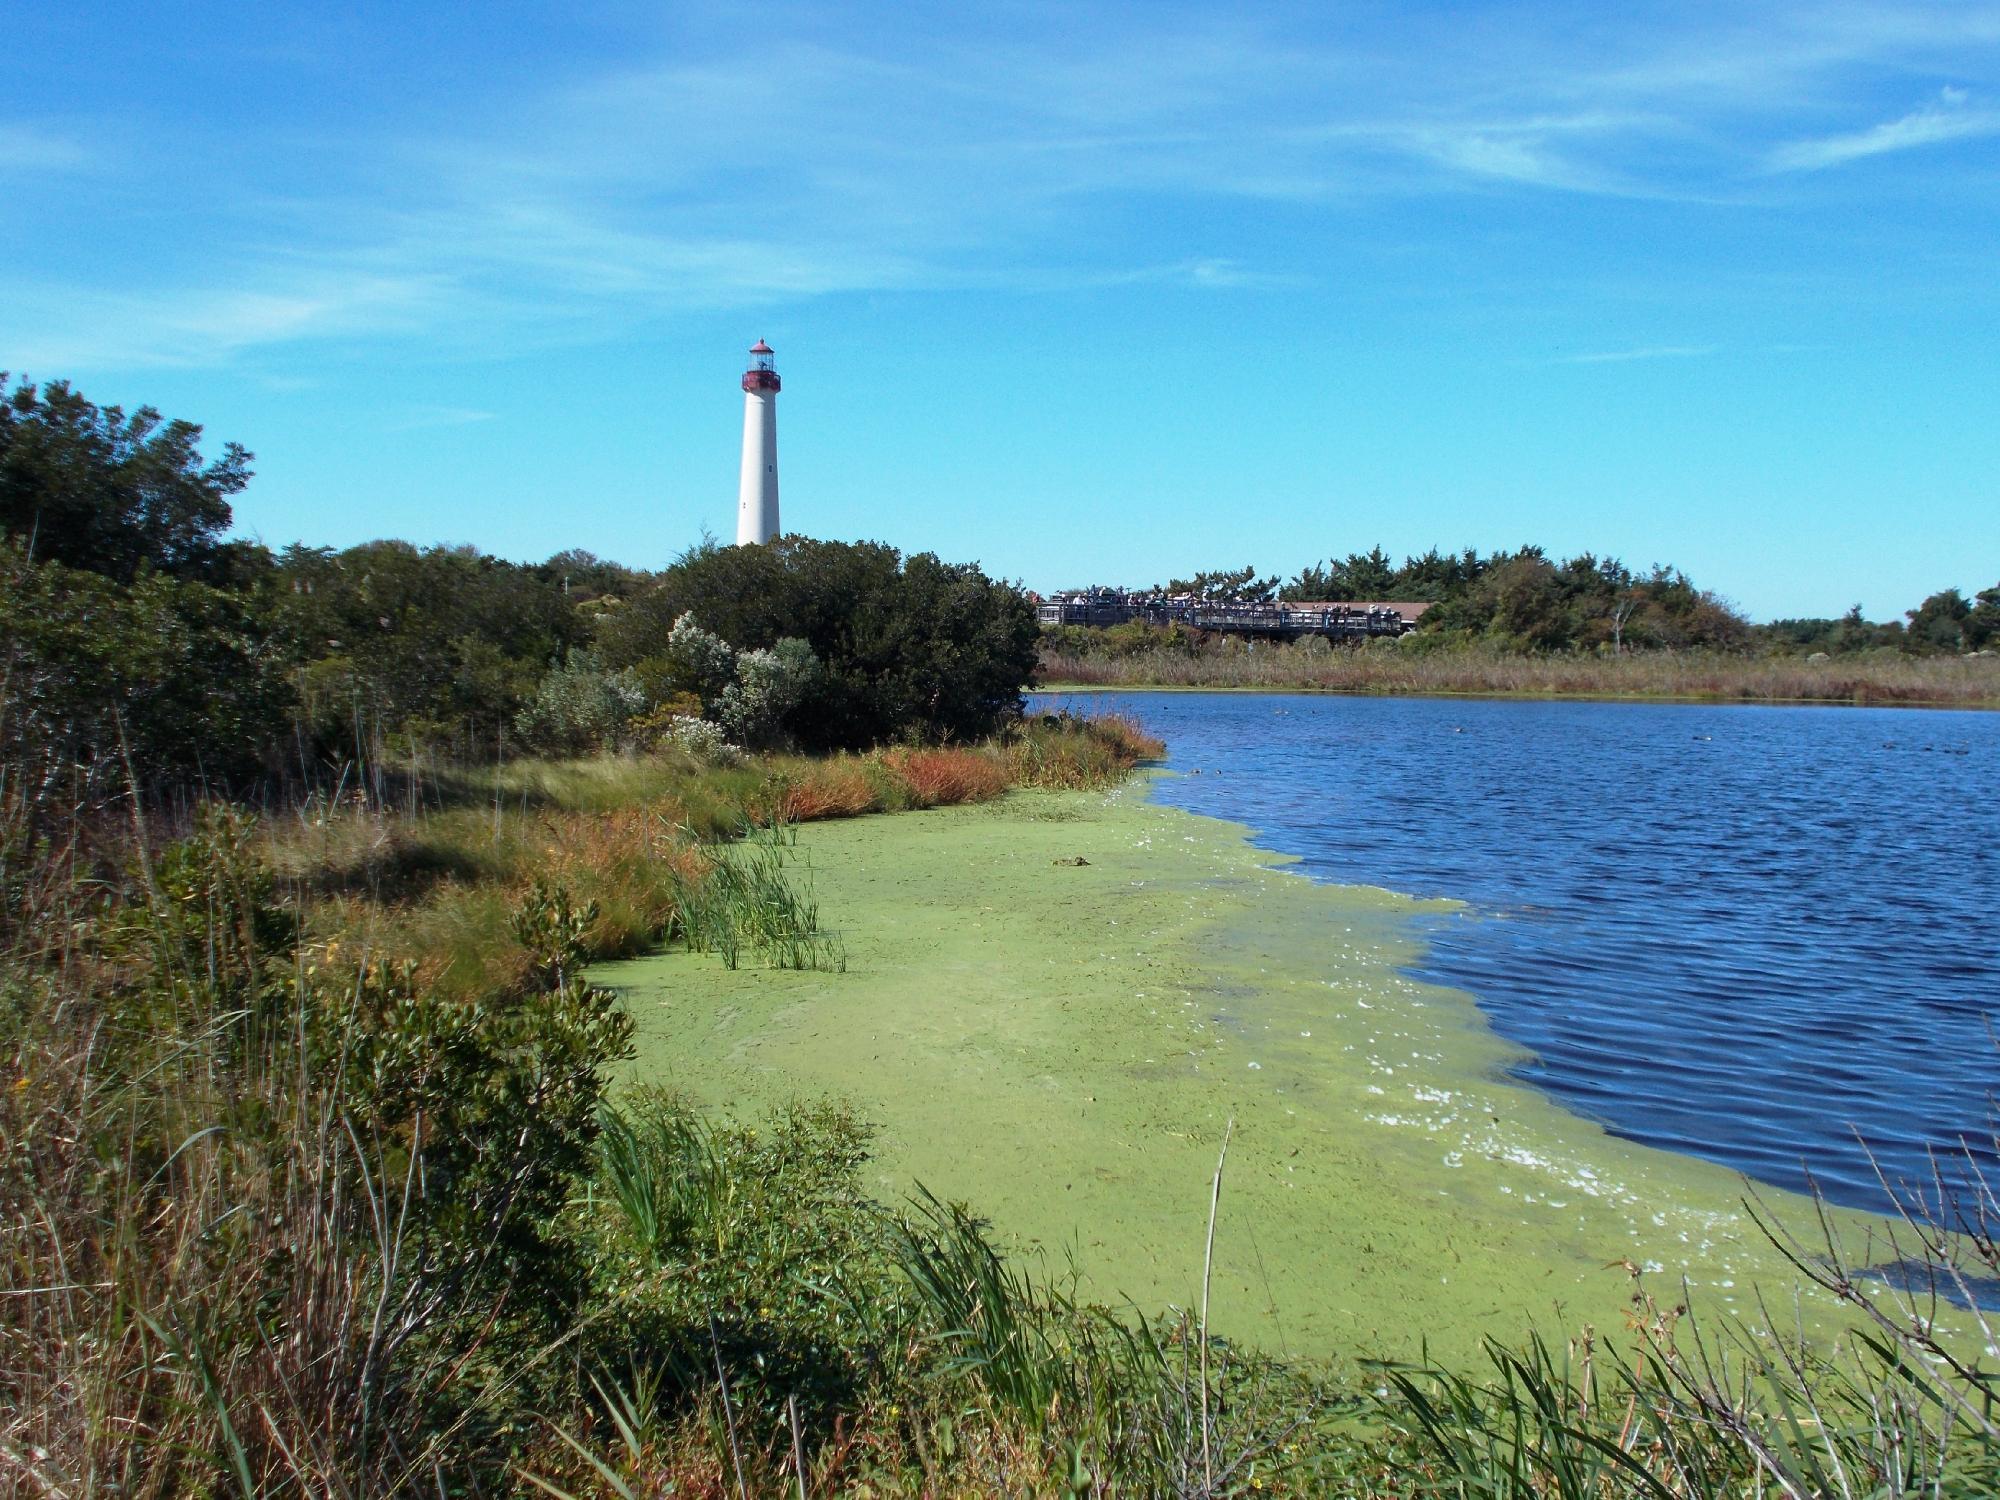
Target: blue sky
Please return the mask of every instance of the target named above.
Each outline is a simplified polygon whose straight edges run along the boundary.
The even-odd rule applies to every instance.
[[[1747,5],[685,5],[161,4],[10,7],[0,79],[0,370],[73,380],[98,401],[155,405],[255,450],[259,476],[237,505],[242,529],[275,545],[402,536],[537,558],[569,546],[657,566],[701,533],[733,534],[743,349],[761,335],[778,349],[782,491],[788,529],[934,551],[1043,588],[1253,562],[1273,572],[1353,549],[1541,545],[1677,564],[1756,615],[1903,611],[1935,588],[2000,580],[2000,3]]]

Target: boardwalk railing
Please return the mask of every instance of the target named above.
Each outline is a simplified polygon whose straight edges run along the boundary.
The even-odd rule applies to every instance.
[[[1175,600],[1118,599],[1114,598],[1055,599],[1038,605],[1039,620],[1046,625],[1112,626],[1136,621],[1157,626],[1179,624],[1199,630],[1290,638],[1307,635],[1347,638],[1403,635],[1415,625],[1395,609],[1377,606],[1294,608],[1279,604],[1216,603]]]

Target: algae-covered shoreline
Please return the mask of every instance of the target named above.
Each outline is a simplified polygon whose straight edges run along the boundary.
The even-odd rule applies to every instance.
[[[845,973],[726,969],[710,958],[677,954],[602,966],[595,973],[623,994],[638,1023],[633,1079],[667,1085],[709,1108],[752,1119],[797,1096],[839,1095],[878,1126],[874,1189],[892,1202],[920,1183],[991,1218],[1004,1242],[1076,1264],[1090,1295],[1154,1312],[1198,1297],[1208,1188],[1226,1122],[1235,1121],[1215,1250],[1213,1327],[1277,1352],[1309,1355],[1468,1356],[1482,1335],[1620,1327],[1632,1290],[1628,1261],[1676,1297],[1683,1276],[1710,1310],[1752,1313],[1751,1283],[1789,1290],[1795,1277],[1742,1210],[1743,1181],[1721,1168],[1620,1140],[1504,1075],[1516,1051],[1492,1033],[1469,996],[1408,978],[1421,941],[1413,916],[1449,908],[1368,888],[1323,886],[1290,874],[1235,826],[1156,805],[1131,786],[1109,794],[1018,793],[991,805],[806,826],[797,844],[823,915],[846,943]]]

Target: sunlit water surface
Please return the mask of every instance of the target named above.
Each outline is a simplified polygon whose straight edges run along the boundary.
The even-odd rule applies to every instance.
[[[1092,694],[1037,699],[1128,712],[1167,740],[1171,771],[1154,789],[1159,801],[1251,825],[1260,844],[1301,857],[1307,875],[1466,902],[1463,912],[1432,920],[1421,977],[1470,990],[1500,1033],[1533,1051],[1517,1074],[1618,1134],[1723,1163],[1769,1183],[1804,1188],[1807,1168],[1829,1197],[1861,1208],[1888,1206],[1869,1153],[1891,1180],[1929,1181],[1929,1154],[1971,1143],[1994,1166],[1990,1110],[2000,1073],[2000,713],[1365,698],[1278,694]]]

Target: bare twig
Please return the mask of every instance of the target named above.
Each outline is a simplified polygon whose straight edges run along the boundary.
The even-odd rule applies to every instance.
[[[729,1390],[720,1352],[719,1339],[712,1311],[706,1314],[720,1391],[739,1500],[747,1500],[747,1488]]]
[[[1208,1319],[1215,1230],[1224,1165],[1234,1125],[1233,1115],[1228,1121],[1212,1184],[1211,1205],[1206,1238],[1199,1331],[1200,1347],[1200,1413],[1205,1495],[1213,1492],[1213,1475],[1210,1416]]]
[[[805,1477],[805,1466],[796,1393],[787,1393],[787,1407],[792,1447],[792,1453],[797,1493],[799,1500],[807,1500],[807,1491]]]

